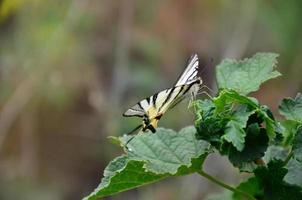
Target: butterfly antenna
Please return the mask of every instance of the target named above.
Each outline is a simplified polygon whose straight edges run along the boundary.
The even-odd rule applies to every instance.
[[[132,135],[132,134],[143,126],[141,123],[140,125],[135,128],[131,131],[126,134],[127,135]]]
[[[137,131],[139,129],[144,125],[141,124],[128,133],[125,135],[130,135]],[[125,147],[129,152],[130,150],[127,145],[129,144],[129,142],[133,140],[135,136],[135,135],[129,139],[125,144]]]

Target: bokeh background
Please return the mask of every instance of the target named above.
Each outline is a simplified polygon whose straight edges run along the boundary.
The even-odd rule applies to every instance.
[[[90,193],[100,182],[104,168],[110,160],[122,153],[122,149],[112,144],[106,137],[110,135],[119,136],[129,131],[141,121],[137,119],[122,118],[121,113],[139,100],[172,85],[184,68],[187,58],[194,52],[198,53],[201,60],[202,76],[207,86],[216,91],[214,67],[225,57],[240,59],[261,51],[276,52],[280,54],[278,68],[284,76],[268,82],[257,92],[253,94],[276,113],[279,101],[285,96],[293,96],[302,89],[302,1],[298,0],[198,0],[139,0],[117,0],[113,1],[97,0],[53,0],[49,1],[35,0],[0,0],[0,200],[70,200],[79,199]],[[198,176],[193,175],[185,177],[174,178],[133,190],[106,199],[119,200],[127,199],[150,200],[204,199],[210,194],[223,190]],[[210,157],[206,163],[206,170],[211,174],[229,183],[236,184],[243,178],[225,159],[215,155]],[[193,115],[187,109],[188,102],[184,102],[162,118],[160,126],[177,129],[193,123]]]

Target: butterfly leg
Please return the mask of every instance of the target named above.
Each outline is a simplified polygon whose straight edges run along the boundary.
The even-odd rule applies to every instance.
[[[213,99],[212,95],[208,93],[208,92],[204,90],[202,92],[203,87],[204,88],[208,89],[211,93],[214,93],[214,91],[205,85],[203,85],[199,90],[197,94],[198,95],[204,94],[210,98],[212,101]]]
[[[189,110],[192,106],[194,108],[194,112],[196,112],[196,107],[195,109],[194,101],[196,100],[196,96],[193,91],[192,93],[191,91],[191,96],[189,102],[188,108]]]
[[[128,133],[125,135],[130,135],[134,133],[139,129],[144,126],[141,124]],[[124,146],[128,151],[131,151],[130,147],[129,149],[128,146],[129,142],[133,140],[136,135],[135,135],[132,137],[127,141],[126,142]]]
[[[214,92],[212,89],[205,85],[203,85],[199,88],[202,89],[204,88],[210,91],[211,93],[215,93]]]
[[[144,126],[141,124],[136,127],[131,131],[126,134],[126,135],[130,135],[134,133],[136,132],[134,131],[136,131],[142,127]]]
[[[212,100],[213,100],[213,97],[206,91],[201,91],[201,89],[206,88],[210,90],[210,91],[214,91],[212,90],[205,85],[201,86],[203,87],[200,87],[199,91],[194,96],[194,93],[192,93],[188,108],[189,108],[193,107],[194,111],[195,114],[197,110],[196,111],[196,106],[194,102],[195,102],[196,98],[197,95],[205,94],[208,97]]]
[[[203,92],[199,92],[198,95],[200,95],[204,94],[209,98],[212,100],[213,100],[213,98],[208,92],[204,91],[201,91]]]
[[[134,139],[135,135],[133,136],[128,140],[127,141],[124,146],[127,151],[132,151],[131,148],[128,147],[128,144]]]

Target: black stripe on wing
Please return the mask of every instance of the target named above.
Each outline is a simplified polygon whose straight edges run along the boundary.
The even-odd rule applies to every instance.
[[[187,84],[196,79],[197,78],[198,70],[198,66],[199,62],[197,54],[193,54],[187,62],[186,68],[183,72],[179,77],[175,85],[176,86]]]
[[[138,102],[137,104],[141,110],[145,110],[144,109],[141,104],[141,102]]]
[[[156,108],[156,102],[158,94],[157,92],[156,94],[155,94],[151,97],[152,99],[152,103],[155,108]]]
[[[140,102],[139,102],[130,108],[125,112],[123,114],[124,117],[131,117],[133,116],[142,117],[146,115],[146,111],[143,108]]]
[[[174,96],[172,101],[170,101],[168,106],[167,109],[171,109],[172,108],[177,104],[183,100],[183,99],[187,97],[187,93],[189,92],[193,85],[198,84],[200,84],[200,80],[199,79],[195,80],[196,81],[190,83],[190,84],[183,85],[175,87],[176,88],[180,88],[177,94]],[[161,109],[160,110],[161,112]]]
[[[195,70],[193,70],[192,69],[191,74],[188,75],[186,80],[188,80],[185,82],[189,82],[193,80],[197,79],[198,69],[199,68],[195,68]]]
[[[170,100],[171,96],[174,91],[176,87],[172,87],[174,88],[171,88],[167,96],[160,107],[159,110],[161,110],[164,105]]]
[[[149,105],[150,103],[150,97],[147,97],[146,100]]]

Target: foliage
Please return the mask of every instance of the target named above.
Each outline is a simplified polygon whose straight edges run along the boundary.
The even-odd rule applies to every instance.
[[[252,57],[252,58],[237,62],[236,60],[226,59],[217,66],[217,81],[220,88],[233,89],[243,94],[247,94],[258,90],[261,83],[265,82],[265,81],[276,77],[282,75],[278,71],[274,71],[275,65],[277,61],[276,59],[278,55],[273,53],[258,53]]]
[[[137,135],[127,146],[129,150],[127,155],[124,155],[117,158],[110,163],[105,170],[103,179],[101,183],[95,191],[88,197],[85,199],[93,199],[140,186],[163,179],[170,176],[181,176],[198,171],[201,167],[205,157],[209,151],[209,144],[204,141],[195,139],[195,127],[188,127],[183,129],[178,133],[168,129],[159,128],[156,134],[149,133]],[[127,135],[119,139],[124,142],[128,142],[129,138]]]
[[[296,121],[302,123],[302,96],[300,93],[294,98],[296,99],[288,98],[284,99],[281,104],[279,108],[280,108],[280,113],[286,117],[286,119]]]
[[[277,55],[270,53],[259,53],[251,58],[240,61],[226,59],[217,66],[217,79],[219,90],[218,95],[210,99],[196,100],[192,104],[195,109],[195,127],[188,127],[183,129],[178,133],[168,129],[158,128],[156,133],[140,133],[133,138],[126,136],[112,139],[124,147],[126,154],[115,159],[106,167],[101,184],[85,199],[91,200],[110,195],[157,181],[173,176],[181,176],[196,172],[202,176],[231,191],[210,197],[209,199],[231,199],[235,200],[246,199],[302,199],[302,119],[301,112],[302,98],[299,93],[295,99],[284,99],[280,106],[280,112],[286,119],[281,122],[276,120],[268,107],[259,103],[257,99],[247,96],[251,92],[256,91],[263,82],[280,75],[278,71],[274,71]],[[202,170],[202,165],[208,154],[213,153],[212,149],[227,157],[232,164],[241,171],[249,172],[252,176],[247,180],[242,182],[235,188],[219,181]]]

